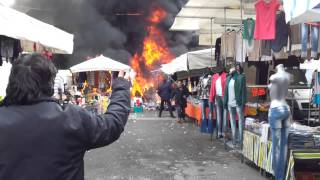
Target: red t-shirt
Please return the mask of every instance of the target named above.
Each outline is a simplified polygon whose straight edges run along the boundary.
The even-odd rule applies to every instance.
[[[272,0],[268,3],[267,4],[264,0],[260,0],[255,4],[256,16],[256,23],[255,27],[254,38],[258,40],[271,40],[275,39],[276,23],[276,13],[279,8],[280,4],[279,4],[278,0]]]

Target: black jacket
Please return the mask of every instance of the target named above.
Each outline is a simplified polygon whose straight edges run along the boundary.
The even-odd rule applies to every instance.
[[[161,98],[163,100],[170,100],[172,95],[172,92],[173,90],[170,82],[166,82],[160,86],[158,90],[158,94]]]
[[[33,105],[0,107],[0,180],[84,180],[84,163],[83,158],[86,151],[91,149],[105,146],[117,140],[122,132],[127,121],[130,109],[130,101],[129,82],[121,78],[114,80],[110,105],[106,114],[99,116],[94,115],[79,107],[71,105],[67,105],[62,107],[51,99],[47,99]]]
[[[187,99],[190,94],[189,90],[184,86],[182,88],[178,88],[174,89],[172,96],[172,97],[175,101],[175,105],[178,106],[183,107],[187,107]]]

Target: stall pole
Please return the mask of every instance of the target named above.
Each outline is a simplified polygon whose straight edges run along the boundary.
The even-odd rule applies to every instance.
[[[243,19],[243,0],[239,1],[241,2],[241,18],[240,29],[240,33],[242,33]],[[243,38],[241,38],[242,42],[241,43],[241,65],[243,68],[243,60],[242,62],[244,54],[243,53],[243,49],[244,43]]]
[[[292,95],[291,99],[292,97],[291,102],[291,108],[292,108],[291,112],[291,116],[293,119],[294,115],[294,91],[292,87]]]
[[[311,110],[311,104],[312,98],[311,97],[312,95],[311,90],[310,88],[309,95],[309,104],[308,117],[308,126],[310,126]]]
[[[227,67],[227,59],[226,55],[227,57],[226,48],[226,34],[227,30],[226,23],[227,25],[226,14],[226,8],[224,8],[224,26],[225,24],[224,28],[225,32],[223,33],[225,34],[224,37],[224,59],[225,63],[224,61],[224,67]]]
[[[209,20],[211,20],[211,31],[210,29],[211,35],[210,37],[211,41],[211,67],[213,67],[213,17]]]

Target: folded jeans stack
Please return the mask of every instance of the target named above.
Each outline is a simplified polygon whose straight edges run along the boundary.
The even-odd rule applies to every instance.
[[[311,133],[306,131],[293,129],[290,129],[289,138],[289,149],[311,149],[315,147],[314,135]]]

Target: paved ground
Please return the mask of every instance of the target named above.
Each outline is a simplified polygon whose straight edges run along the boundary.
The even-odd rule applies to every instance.
[[[85,158],[85,174],[86,180],[169,180],[263,180],[267,180],[259,175],[259,171],[247,164],[242,164],[236,154],[231,151],[225,151],[222,143],[216,140],[210,142],[210,136],[205,134],[201,134],[196,126],[191,122],[179,124],[169,117],[157,118],[155,113],[145,113],[137,115],[132,114],[126,128],[125,132],[122,136],[119,141],[107,147],[88,152]],[[168,114],[163,115],[168,116]]]

